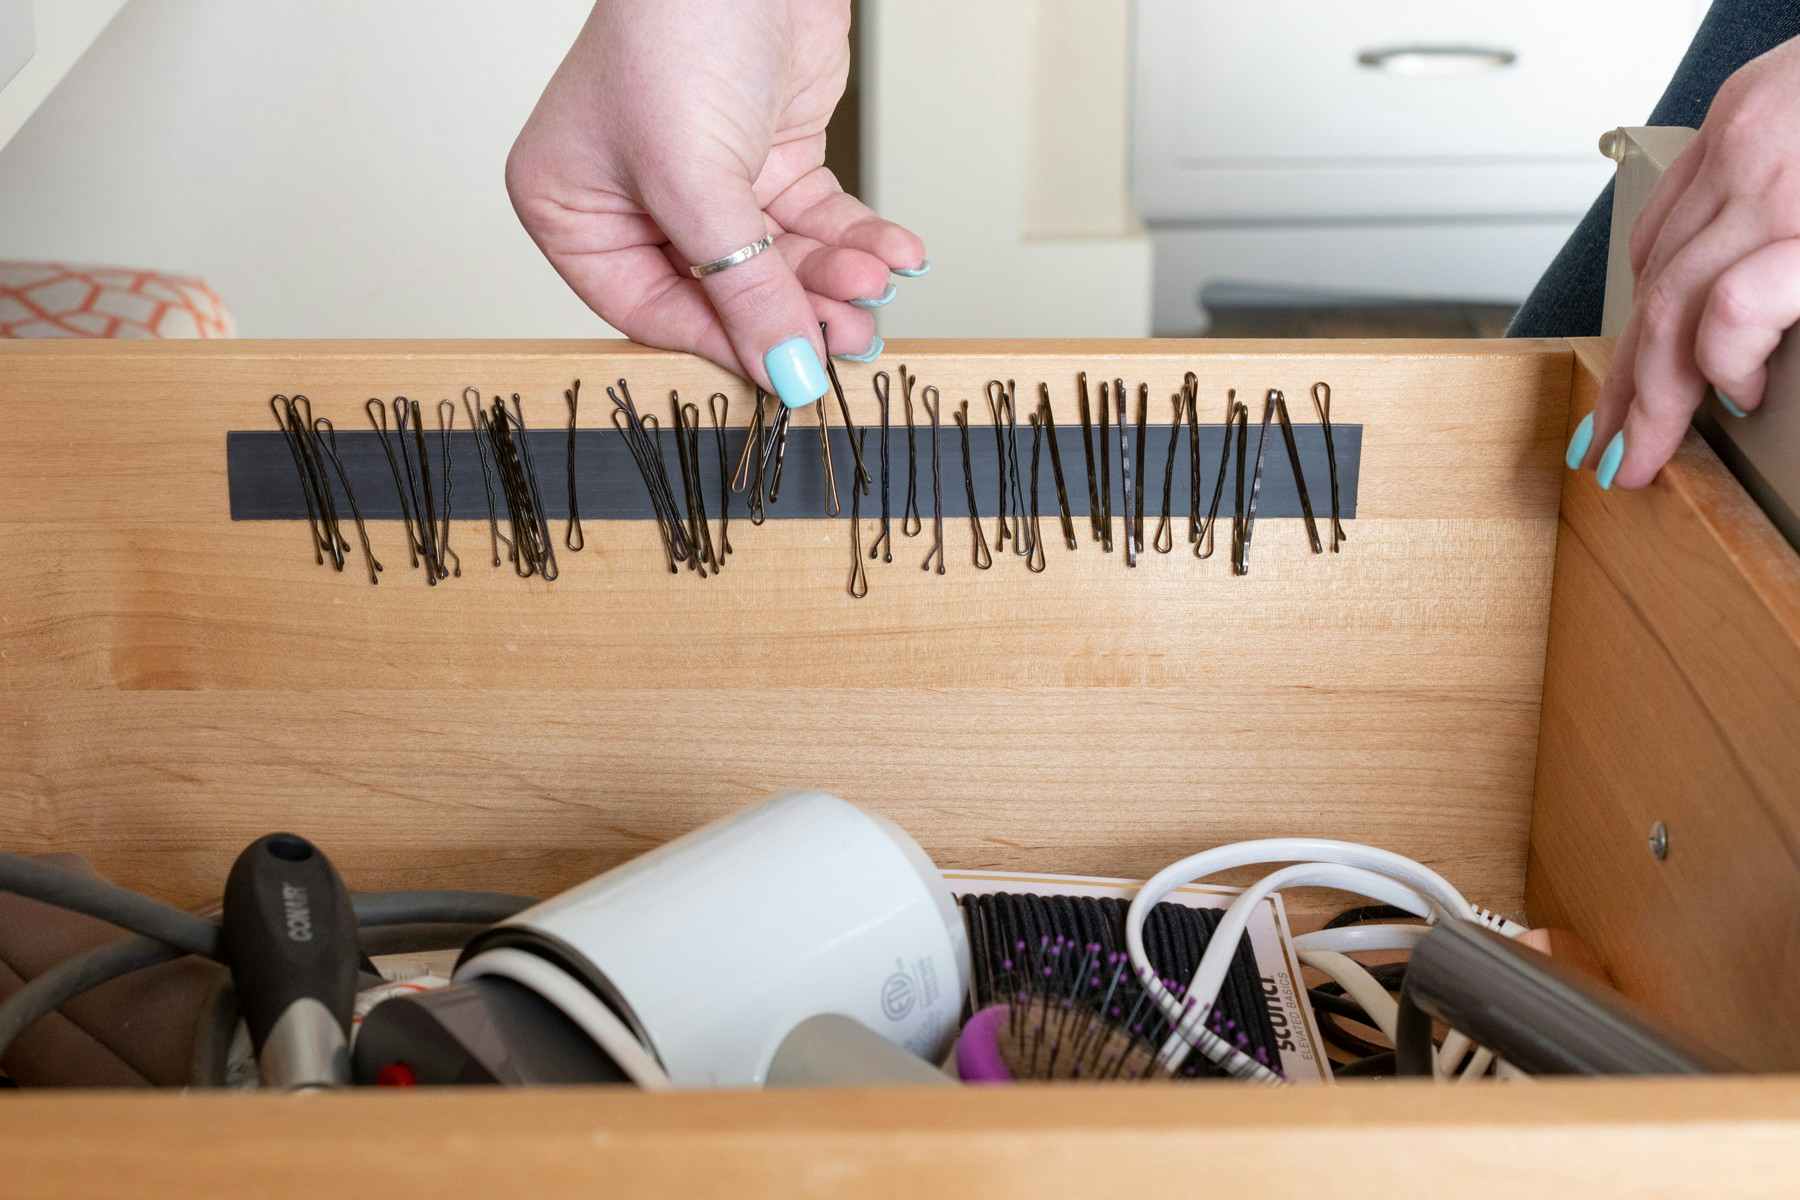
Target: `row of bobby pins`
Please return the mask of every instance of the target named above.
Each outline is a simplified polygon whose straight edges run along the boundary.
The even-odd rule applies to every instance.
[[[608,389],[612,423],[623,438],[648,494],[668,571],[717,575],[731,553],[731,497],[745,494],[750,522],[760,526],[779,498],[792,411],[760,391],[734,471],[726,470],[729,397],[715,392],[707,403],[720,479],[717,538],[713,534],[701,480],[701,424],[698,406],[670,393],[680,490],[669,473],[656,416],[640,412],[624,379]],[[1197,559],[1210,557],[1225,482],[1235,460],[1235,500],[1231,532],[1231,570],[1246,575],[1271,420],[1279,424],[1313,554],[1324,552],[1284,394],[1267,391],[1254,456],[1248,448],[1249,407],[1227,392],[1222,453],[1204,516],[1196,376],[1189,372],[1172,402],[1160,519],[1147,544],[1158,554],[1174,550],[1171,498],[1182,426],[1188,429],[1189,504],[1187,538]],[[993,542],[983,528],[973,470],[968,400],[950,413],[960,433],[973,566],[984,571],[1009,550],[1036,574],[1047,566],[1038,497],[1046,441],[1065,547],[1079,548],[1047,384],[1039,383],[1039,404],[1026,416],[1031,430],[1028,491],[1021,465],[1015,383],[991,380],[985,390],[999,464]],[[462,399],[486,489],[492,567],[509,562],[518,576],[556,580],[559,568],[518,393],[485,406],[477,389],[466,388]],[[365,409],[384,451],[400,501],[410,560],[432,585],[462,573],[461,556],[451,546],[451,442],[458,406],[447,398],[436,405],[441,455],[434,480],[420,403],[397,396],[390,407],[370,398]],[[1137,387],[1135,422],[1128,420],[1128,390],[1122,380],[1100,383],[1096,406],[1084,371],[1076,380],[1093,542],[1113,553],[1113,441],[1121,478],[1123,559],[1132,568],[1145,550],[1148,384]],[[372,585],[385,568],[375,556],[328,418],[313,416],[307,397],[276,395],[270,402],[301,480],[316,561],[343,570],[354,548],[344,534],[331,479],[342,488]],[[866,431],[855,429],[835,366],[828,369],[854,458],[849,511],[852,565],[847,592],[857,599],[868,594],[867,561],[893,562],[889,439],[892,384],[887,371],[872,380],[879,407],[879,532],[864,553],[861,503],[875,482],[865,461]],[[939,390],[928,384],[916,397],[931,430],[932,542],[920,568],[945,575]],[[907,538],[922,534],[914,396],[917,379],[903,365],[898,370],[907,441],[906,495],[899,528]],[[576,552],[585,546],[577,493],[576,440],[580,380],[566,390],[568,511],[563,547]],[[1322,381],[1311,386],[1329,465],[1331,552],[1344,542],[1329,386]],[[828,517],[842,514],[831,452],[829,409],[822,399],[816,411]]]

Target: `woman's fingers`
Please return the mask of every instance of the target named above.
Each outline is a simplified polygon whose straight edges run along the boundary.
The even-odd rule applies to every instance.
[[[1740,416],[1761,405],[1766,383],[1766,362],[1788,329],[1800,324],[1800,237],[1766,244],[1727,269],[1714,281],[1702,312],[1695,343],[1695,356],[1700,371],[1719,393],[1721,403]]]
[[[1633,226],[1628,244],[1633,276],[1642,277],[1651,252],[1669,215],[1699,173],[1705,154],[1705,138],[1695,138],[1665,171]]]
[[[1633,488],[1647,484],[1678,447],[1706,391],[1706,381],[1695,359],[1696,338],[1705,301],[1716,280],[1732,265],[1754,249],[1763,236],[1752,212],[1743,204],[1733,204],[1688,242],[1657,275],[1648,276],[1635,306],[1642,318],[1633,372],[1634,395],[1624,428],[1625,451],[1615,479],[1619,486]]]
[[[887,265],[881,260],[863,251],[826,244],[798,234],[788,233],[778,237],[777,245],[808,292],[841,301],[863,301],[865,307],[879,307],[891,298],[888,289],[892,286]]]
[[[1634,393],[1633,370],[1640,338],[1641,314],[1635,309],[1615,347],[1611,367],[1603,384],[1594,410],[1582,419],[1573,432],[1565,456],[1565,463],[1571,471],[1592,467],[1602,488],[1610,488],[1622,457],[1624,445],[1623,429]]]
[[[880,259],[891,270],[916,272],[926,265],[925,247],[917,235],[895,223],[879,217],[862,202],[843,192],[834,175],[824,167],[817,167],[802,174],[768,204],[768,212],[786,229],[825,244],[859,250]]]
[[[698,281],[717,317],[744,373],[758,385],[776,395],[789,407],[800,407],[819,399],[829,387],[823,364],[823,345],[806,292],[783,253],[762,251],[732,266],[704,274]],[[768,224],[748,182],[720,171],[675,172],[644,183],[646,210],[668,237],[676,254],[688,264],[705,264],[736,254],[767,236]]]

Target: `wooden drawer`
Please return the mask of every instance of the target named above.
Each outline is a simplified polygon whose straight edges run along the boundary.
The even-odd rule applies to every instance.
[[[525,393],[536,424],[561,423],[560,388],[629,376],[643,405],[728,390],[740,425],[750,408],[736,383],[702,363],[615,343],[0,344],[0,554],[8,566],[0,641],[0,846],[81,851],[111,878],[185,904],[213,897],[236,850],[277,824],[319,839],[358,888],[479,886],[546,895],[769,791],[799,783],[833,790],[898,820],[944,865],[1143,875],[1203,845],[1277,833],[1355,837],[1423,858],[1484,905],[1576,929],[1626,990],[1670,1023],[1731,1056],[1790,1075],[1695,1082],[1574,1082],[1425,1089],[1396,1083],[1266,1091],[1229,1086],[664,1095],[588,1091],[259,1097],[31,1094],[0,1098],[6,1191],[42,1195],[253,1192],[273,1196],[380,1190],[717,1195],[1114,1195],[1191,1178],[1271,1195],[1396,1195],[1433,1187],[1510,1197],[1535,1184],[1599,1194],[1792,1195],[1799,1122],[1800,757],[1789,728],[1800,703],[1800,564],[1695,439],[1649,492],[1603,494],[1559,463],[1570,420],[1591,404],[1603,343],[892,343],[889,353],[984,421],[981,386],[992,375],[1050,383],[1059,421],[1074,424],[1073,374],[1146,381],[1164,399],[1192,369],[1208,420],[1230,386],[1248,399],[1275,385],[1301,404],[1314,379],[1333,383],[1335,422],[1362,427],[1359,488],[1344,554],[1312,557],[1295,521],[1258,522],[1253,573],[1235,579],[1225,560],[1148,554],[1134,572],[1087,541],[1034,576],[1006,557],[985,573],[969,566],[966,522],[947,522],[948,575],[919,572],[926,541],[896,537],[896,563],[872,565],[867,599],[848,598],[845,518],[733,526],[739,553],[717,580],[669,576],[647,524],[596,521],[554,585],[477,567],[436,589],[392,566],[383,585],[316,567],[295,524],[229,519],[224,434],[268,426],[267,395],[298,390],[350,429],[368,395],[456,396],[465,384]],[[845,367],[855,419],[877,420],[866,368]],[[1669,822],[1672,853],[1657,863],[1642,844],[1651,818]],[[399,557],[398,529],[376,523],[377,550]],[[465,522],[457,543],[486,548],[485,522]],[[604,425],[604,401],[582,404],[583,425]]]
[[[1469,0],[1388,0],[1340,5],[1288,0],[1241,5],[1205,5],[1182,0],[1139,0],[1136,13],[1135,186],[1140,212],[1151,221],[1530,214],[1583,212],[1609,174],[1592,150],[1596,132],[1616,125],[1619,113],[1649,112],[1688,44],[1706,4],[1690,0],[1643,0],[1631,6],[1547,0],[1495,4]]]

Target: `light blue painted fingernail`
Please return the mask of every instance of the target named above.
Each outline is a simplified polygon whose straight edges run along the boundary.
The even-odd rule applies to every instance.
[[[1586,456],[1592,442],[1594,421],[1593,414],[1589,413],[1579,423],[1570,440],[1565,456],[1565,463],[1569,470],[1579,470]]]
[[[1625,452],[1625,442],[1622,430],[1614,435],[1601,456],[1596,468],[1596,479],[1602,490],[1609,490],[1615,478]]]
[[[873,338],[868,350],[860,355],[842,354],[835,356],[843,360],[862,363],[871,362],[881,355],[885,347],[884,339],[877,333]]]
[[[896,298],[898,289],[897,284],[890,281],[883,294],[875,298],[856,298],[849,301],[852,305],[867,309],[873,309],[882,307],[890,303]]]
[[[1722,391],[1715,388],[1714,393],[1720,404],[1731,416],[1738,418],[1745,418],[1748,414],[1735,403]]]
[[[917,268],[891,268],[892,273],[903,277],[914,278],[926,275],[931,270],[931,263],[928,258],[923,260]]]
[[[764,364],[771,383],[784,405],[789,408],[801,408],[824,396],[828,386],[827,378],[818,355],[807,338],[796,335],[779,343],[765,353]]]

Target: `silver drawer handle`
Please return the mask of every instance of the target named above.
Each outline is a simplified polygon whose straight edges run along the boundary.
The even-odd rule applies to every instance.
[[[1357,63],[1363,67],[1409,77],[1456,75],[1503,69],[1515,64],[1518,56],[1512,49],[1464,45],[1403,45],[1365,50],[1357,55]]]

